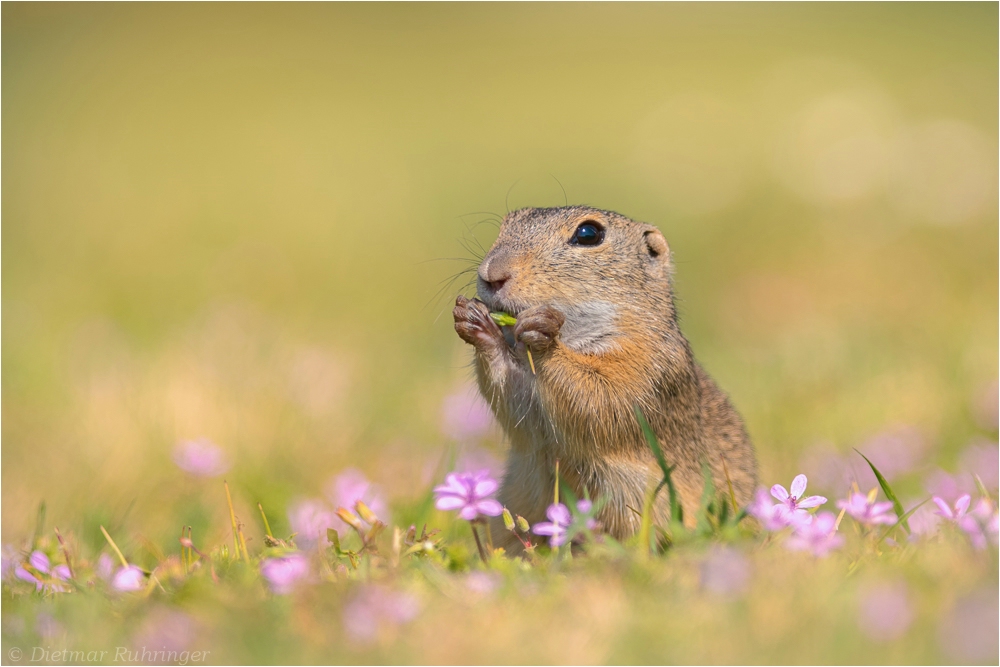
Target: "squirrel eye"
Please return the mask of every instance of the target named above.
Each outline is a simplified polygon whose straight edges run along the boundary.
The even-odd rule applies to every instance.
[[[569,242],[574,245],[593,246],[599,245],[604,239],[604,229],[593,222],[588,221],[580,224],[575,231],[573,236]]]

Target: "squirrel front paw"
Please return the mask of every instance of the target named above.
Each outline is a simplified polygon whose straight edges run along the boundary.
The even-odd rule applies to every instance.
[[[500,329],[490,316],[490,312],[487,306],[477,299],[469,299],[463,295],[459,295],[456,300],[456,305],[453,311],[456,332],[466,342],[481,350],[493,349],[506,344]]]
[[[559,311],[549,305],[540,305],[528,309],[518,314],[514,332],[515,341],[523,344],[534,352],[540,353],[549,349],[555,341],[565,320],[565,316]]]

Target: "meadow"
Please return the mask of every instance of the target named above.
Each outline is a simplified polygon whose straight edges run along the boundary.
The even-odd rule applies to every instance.
[[[994,4],[591,4],[165,5],[4,3],[2,11],[2,507],[2,663],[348,664],[997,663],[998,567],[995,525],[998,489],[998,9]],[[450,312],[456,294],[475,291],[459,276],[495,239],[497,218],[518,207],[562,205],[565,201],[607,208],[660,227],[672,248],[681,325],[697,356],[742,413],[758,452],[764,494],[741,521],[702,512],[697,529],[653,525],[650,542],[615,543],[574,515],[575,546],[539,547],[525,559],[479,553],[469,522],[436,505],[449,472],[501,476],[505,442],[471,383],[470,351],[454,333]],[[779,516],[768,490],[801,474],[827,503]],[[908,515],[905,528],[886,494],[887,487]],[[837,524],[809,535],[827,511]],[[884,489],[858,451],[883,474]]]

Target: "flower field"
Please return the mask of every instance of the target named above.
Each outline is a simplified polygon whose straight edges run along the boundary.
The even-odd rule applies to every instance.
[[[2,340],[0,664],[996,664],[998,660],[998,350],[998,6],[990,3],[249,3],[2,3]],[[758,455],[760,488],[745,508],[724,488],[710,488],[691,517],[669,495],[670,443],[646,442],[663,453],[664,484],[649,489],[637,535],[618,543],[599,524],[602,501],[554,485],[547,515],[533,524],[498,503],[507,443],[472,381],[471,350],[456,335],[449,314],[458,294],[474,294],[473,272],[508,210],[567,203],[596,205],[657,226],[668,241],[680,325],[696,357],[741,413]]]

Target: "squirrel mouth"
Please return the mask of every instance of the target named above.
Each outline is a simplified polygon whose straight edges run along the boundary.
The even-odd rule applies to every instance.
[[[525,306],[500,299],[494,296],[477,293],[476,298],[482,302],[493,312],[503,312],[515,317],[527,307]]]

